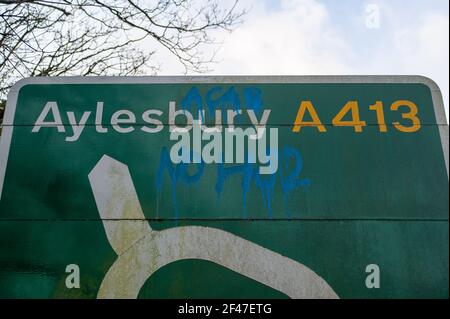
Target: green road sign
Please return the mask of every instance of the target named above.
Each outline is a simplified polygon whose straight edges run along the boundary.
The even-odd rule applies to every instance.
[[[7,298],[229,298],[448,298],[449,266],[448,129],[439,88],[429,79],[413,76],[324,76],[318,77],[107,77],[32,78],[21,81],[10,90],[0,144],[0,297]]]

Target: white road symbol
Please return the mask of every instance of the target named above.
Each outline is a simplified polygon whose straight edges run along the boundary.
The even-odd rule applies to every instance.
[[[143,213],[127,166],[105,154],[88,175],[95,199],[108,240],[118,257],[106,274],[98,291],[97,298],[137,298],[141,288],[149,277],[159,269],[175,261],[189,259],[199,259],[213,262],[259,282],[283,293],[292,298],[339,298],[326,281],[304,265],[254,243],[222,230],[210,227],[194,226],[176,227],[160,231],[152,230]]]

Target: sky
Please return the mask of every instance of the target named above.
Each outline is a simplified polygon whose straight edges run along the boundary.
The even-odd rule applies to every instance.
[[[369,75],[373,74],[388,75],[421,75],[429,77],[438,84],[443,94],[445,109],[448,123],[449,111],[449,0],[443,0],[254,0],[240,0],[239,7],[249,9],[241,24],[231,33],[223,30],[214,31],[213,36],[220,43],[216,57],[216,62],[210,66],[211,70],[206,74],[215,75]],[[159,51],[164,57],[159,75],[171,75],[184,74],[183,67],[165,52]],[[221,0],[220,3],[226,7],[233,0]]]

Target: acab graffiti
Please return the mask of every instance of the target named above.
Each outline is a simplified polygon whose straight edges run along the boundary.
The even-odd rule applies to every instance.
[[[216,182],[214,187],[218,201],[228,184],[228,180],[235,176],[241,179],[240,187],[242,192],[243,214],[247,217],[247,196],[251,187],[255,186],[259,191],[269,217],[272,217],[272,204],[274,192],[277,182],[280,186],[284,198],[286,215],[291,216],[287,203],[290,193],[300,187],[310,186],[310,179],[300,177],[303,167],[303,159],[299,150],[288,146],[278,147],[278,128],[265,129],[271,111],[263,108],[262,95],[260,89],[253,87],[248,87],[243,89],[242,99],[235,87],[231,86],[226,90],[220,87],[214,87],[207,91],[204,99],[197,87],[191,88],[181,102],[182,108],[186,115],[188,125],[182,127],[174,125],[171,129],[171,138],[179,139],[169,150],[166,146],[161,149],[158,170],[156,176],[156,186],[158,193],[162,192],[165,176],[169,176],[175,219],[179,216],[177,197],[177,185],[183,185],[188,187],[199,183],[205,174],[205,165],[216,164]],[[244,105],[253,127],[248,127],[244,130],[235,127]],[[215,126],[207,127],[201,123],[206,122],[205,109],[215,116]],[[199,115],[198,121],[193,121],[192,113],[197,111]],[[222,113],[226,114],[226,120],[222,123]],[[208,143],[202,148],[202,142],[205,138]],[[223,147],[221,132],[224,132],[224,140]]]

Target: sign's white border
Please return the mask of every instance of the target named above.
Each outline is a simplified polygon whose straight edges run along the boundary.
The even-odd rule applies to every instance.
[[[179,83],[237,83],[325,83],[365,83],[369,84],[382,83],[411,83],[424,84],[429,88],[431,92],[435,115],[440,134],[447,172],[447,177],[449,173],[449,159],[448,155],[449,143],[449,135],[448,126],[445,114],[442,96],[441,92],[437,84],[432,80],[423,76],[377,76],[373,75],[361,76],[353,76],[348,76],[153,76],[131,77],[118,77],[114,76],[104,77],[84,77],[80,76],[70,77],[32,77],[20,80],[9,91],[0,140],[0,200],[1,198],[13,129],[13,124],[18,96],[21,88],[29,84],[133,84],[170,83],[174,84]]]

